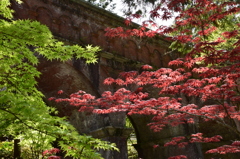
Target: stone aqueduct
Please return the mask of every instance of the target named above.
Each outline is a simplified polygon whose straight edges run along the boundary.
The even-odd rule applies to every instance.
[[[19,4],[15,3],[14,8],[16,12],[15,17],[21,19],[31,19],[39,21],[43,24],[47,25],[51,30],[56,37],[62,38],[72,43],[77,43],[81,45],[89,44],[99,46],[105,51],[103,52],[108,52],[114,55],[118,55],[132,60],[150,64],[158,67],[165,66],[167,63],[164,54],[168,48],[169,43],[165,40],[159,39],[155,41],[147,42],[136,42],[139,40],[129,39],[111,39],[105,36],[104,35],[104,29],[107,27],[113,27],[123,26],[124,19],[116,15],[109,12],[80,0],[71,0],[67,1],[61,0],[24,0],[24,4]],[[133,27],[137,27],[137,25],[133,25]],[[112,57],[104,57],[107,58],[114,58]]]
[[[63,41],[67,44],[78,44],[84,46],[90,44],[94,46],[99,46],[103,49],[98,55],[99,59],[97,64],[86,65],[83,60],[74,60],[63,63],[56,61],[48,61],[40,56],[40,63],[37,67],[42,74],[37,86],[47,98],[56,95],[57,90],[64,90],[65,94],[68,95],[79,90],[83,90],[97,96],[106,90],[117,90],[112,86],[103,85],[103,80],[108,77],[117,77],[119,72],[139,69],[142,64],[149,64],[156,67],[167,67],[168,61],[175,57],[171,54],[166,54],[168,51],[169,42],[159,37],[159,38],[148,40],[142,40],[130,38],[126,39],[114,38],[109,38],[103,35],[105,27],[113,27],[124,26],[124,19],[116,15],[94,6],[81,0],[23,0],[24,3],[20,4],[12,1],[12,7],[15,11],[15,19],[30,19],[39,21],[49,27],[55,37]],[[68,105],[51,103],[46,100],[49,105],[54,105],[58,108],[60,116],[67,116],[71,123],[78,129],[80,133],[85,133],[116,143],[121,152],[101,152],[104,158],[127,159],[127,149],[126,144],[128,135],[132,130],[125,128],[125,114],[119,113],[104,115],[87,115],[83,113],[79,113],[76,109]],[[172,136],[176,135],[176,130],[168,130],[163,133],[153,133],[146,125],[152,117],[142,117],[136,116],[131,119],[137,136],[138,142],[135,146],[138,151],[140,157],[145,159],[162,158],[166,158],[169,154],[174,155],[182,152],[186,150],[176,151],[176,149],[166,150],[163,146],[153,150],[153,144],[160,144]],[[195,146],[186,147],[187,151],[192,151],[190,154],[194,156],[198,156],[198,151],[193,150]],[[138,25],[134,24],[130,27],[138,27]],[[180,130],[180,134],[185,132]]]

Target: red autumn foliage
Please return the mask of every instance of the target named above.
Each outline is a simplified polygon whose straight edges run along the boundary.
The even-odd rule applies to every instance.
[[[222,154],[231,153],[239,153],[240,151],[240,141],[235,141],[230,145],[224,145],[219,147],[215,149],[208,150],[206,153],[218,153]]]
[[[179,156],[174,156],[167,158],[170,159],[186,159],[188,158],[184,155],[177,155]]]
[[[55,157],[56,153],[59,153],[61,151],[57,148],[51,148],[53,149],[43,151],[42,156],[45,157],[46,155],[47,159],[59,159],[62,157],[56,156]]]
[[[63,94],[63,90],[59,90],[58,93],[59,94]]]
[[[66,101],[72,105],[80,107],[80,111],[86,111],[101,114],[116,112],[126,112],[127,115],[137,114],[154,115],[152,121],[149,125],[153,131],[160,131],[168,125],[175,126],[188,123],[192,124],[196,122],[196,118],[200,118],[207,122],[213,121],[220,125],[223,129],[228,129],[233,132],[239,137],[230,145],[224,145],[214,149],[208,150],[207,153],[218,153],[223,154],[240,152],[240,131],[237,126],[240,121],[240,89],[239,85],[240,69],[240,46],[239,33],[240,25],[238,24],[229,30],[222,32],[218,23],[224,20],[228,16],[239,14],[240,11],[239,4],[233,1],[225,2],[219,2],[212,0],[194,0],[191,6],[185,7],[181,7],[190,2],[187,0],[161,0],[162,7],[158,6],[150,12],[151,17],[166,20],[173,16],[172,11],[179,13],[175,20],[175,26],[168,27],[164,26],[159,26],[155,31],[146,29],[147,24],[157,24],[152,21],[145,22],[140,29],[106,28],[106,36],[111,37],[118,37],[125,38],[133,36],[144,37],[152,37],[156,35],[164,35],[172,33],[171,41],[179,42],[177,47],[182,47],[187,44],[191,44],[189,49],[184,57],[169,62],[169,67],[175,66],[178,69],[162,68],[155,70],[151,66],[147,65],[142,66],[142,72],[133,71],[121,73],[118,79],[108,78],[103,82],[108,85],[115,84],[121,86],[125,86],[134,84],[140,87],[136,90],[129,90],[122,88],[114,92],[105,91],[100,98],[96,99],[92,96],[84,92],[78,92],[65,99],[61,99],[50,98],[58,102]],[[187,138],[183,136],[175,137],[163,146],[176,145],[180,147],[184,147],[189,143],[198,143],[219,142],[222,138],[219,134],[212,137],[202,137],[206,134],[198,133],[192,134]],[[207,104],[200,106],[195,103],[183,103],[184,97],[191,97],[199,99],[203,102],[208,101],[214,101],[214,104]],[[144,85],[150,85],[155,89],[159,90],[159,98],[151,98],[148,93],[144,92]],[[139,18],[139,15],[132,15],[126,20],[126,24],[130,24],[132,18]],[[173,159],[187,158],[186,156],[181,155],[168,158]],[[210,36],[217,31],[221,33],[215,38]],[[233,121],[229,123],[225,120]],[[153,147],[157,148],[158,144]]]

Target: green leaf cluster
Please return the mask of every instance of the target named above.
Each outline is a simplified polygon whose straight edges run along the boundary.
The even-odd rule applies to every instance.
[[[68,147],[74,146],[77,150],[82,150],[81,156],[95,156],[100,159],[100,155],[95,151],[99,148],[108,149],[117,149],[112,145],[107,142],[87,136],[82,136],[63,118],[50,115],[51,114],[56,114],[56,110],[47,106],[43,100],[43,94],[36,89],[36,78],[39,77],[40,73],[35,66],[39,63],[38,56],[42,56],[50,60],[56,59],[61,61],[65,61],[74,57],[77,58],[84,58],[89,63],[93,63],[97,61],[96,54],[100,49],[97,47],[88,46],[84,48],[78,45],[68,46],[64,45],[64,43],[55,39],[47,27],[35,21],[27,20],[12,20],[12,10],[7,7],[11,4],[9,0],[0,0],[0,15],[4,18],[0,20],[0,136],[9,136],[15,139],[20,139],[24,158],[28,158],[25,156],[30,156],[30,158],[39,158],[44,150],[52,147],[51,143],[57,140],[61,141],[61,146],[68,156],[80,156],[77,151],[68,151]]]
[[[0,158],[5,158],[3,157],[10,159],[14,158],[13,157],[12,153],[13,155],[13,142],[11,141],[2,141],[4,142],[0,142]]]

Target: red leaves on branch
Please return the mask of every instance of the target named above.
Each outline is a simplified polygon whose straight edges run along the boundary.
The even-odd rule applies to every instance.
[[[171,141],[164,144],[165,148],[167,146],[173,145],[177,145],[180,147],[185,147],[184,144],[179,145],[181,143],[183,142],[181,141],[185,140],[185,137],[184,136],[181,136],[177,137],[172,138],[172,140]]]
[[[217,153],[221,154],[234,153],[239,153],[240,151],[240,141],[235,141],[230,145],[224,145],[219,147],[215,149],[208,150],[206,153]]]
[[[187,146],[190,143],[205,143],[214,142],[218,142],[223,138],[219,135],[218,135],[211,137],[203,137],[203,134],[202,133],[198,133],[196,134],[192,134],[189,140],[188,138],[187,138],[183,136],[173,137],[172,140],[164,144],[165,147],[170,146],[178,146],[179,148],[183,148]],[[216,150],[211,151],[213,152],[214,154],[215,152],[212,151],[215,151]]]
[[[213,26],[211,26],[211,27],[204,30],[199,31],[198,34],[202,36],[204,36],[202,35],[206,36],[210,34],[216,30],[217,30],[217,27]]]
[[[62,157],[58,156],[53,156],[51,155],[55,155],[55,154],[60,152],[61,151],[57,148],[51,148],[53,149],[43,151],[42,155],[44,156],[42,157],[47,156],[48,156],[48,159],[59,159]]]
[[[217,135],[209,138],[207,137],[203,137],[203,134],[202,133],[198,133],[196,134],[192,134],[191,137],[190,141],[191,143],[198,142],[203,143],[214,142],[218,142],[223,138],[219,135]]]
[[[225,38],[229,39],[238,35],[238,30],[236,30],[229,32],[227,31],[222,33],[222,34]]]
[[[113,78],[109,77],[110,78],[106,78],[104,81],[104,84],[109,85],[113,84],[115,80]]]
[[[188,158],[184,155],[177,155],[179,156],[174,156],[167,158],[170,159],[186,159]]]
[[[56,93],[61,94],[63,93],[63,90],[60,90]]]
[[[170,61],[169,64],[169,66],[175,65],[178,66],[184,64],[184,62],[182,58],[178,58],[178,59]]]
[[[160,13],[159,15],[158,10],[155,9],[155,10],[150,11],[150,16],[154,18],[160,18]]]
[[[153,67],[149,65],[143,65],[141,68],[144,70],[149,70],[153,69]]]

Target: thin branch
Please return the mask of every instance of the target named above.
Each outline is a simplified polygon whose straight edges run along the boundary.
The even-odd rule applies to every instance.
[[[30,129],[34,130],[47,135],[54,137],[56,137],[56,135],[51,133],[46,132],[48,131],[43,131],[35,128],[27,124],[19,117],[14,113],[8,110],[0,108],[0,110],[4,111],[12,115],[17,119],[24,125]]]

